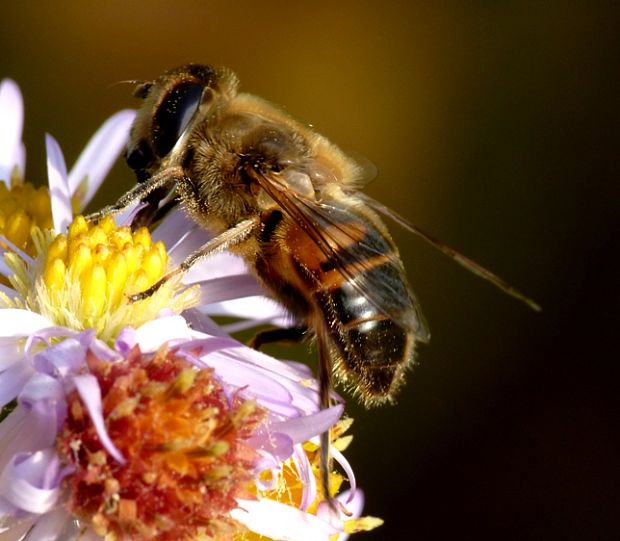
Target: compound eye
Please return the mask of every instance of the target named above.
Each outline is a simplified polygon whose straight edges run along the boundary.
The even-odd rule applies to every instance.
[[[146,141],[142,138],[136,145],[128,147],[125,156],[126,162],[131,169],[136,170],[144,169],[148,167],[154,159],[153,153],[150,147]]]
[[[185,130],[199,107],[204,86],[193,83],[181,83],[172,90],[161,103],[153,120],[153,141],[155,153],[160,157],[164,157],[170,152]]]

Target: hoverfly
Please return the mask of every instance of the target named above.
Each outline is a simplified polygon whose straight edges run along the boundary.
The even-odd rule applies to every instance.
[[[147,297],[171,277],[188,269],[199,259],[224,249],[240,255],[263,286],[296,318],[297,327],[264,331],[255,338],[256,347],[275,340],[317,337],[321,407],[329,407],[332,372],[368,406],[390,401],[402,383],[405,371],[413,362],[415,345],[429,340],[429,333],[416,298],[410,289],[399,253],[379,214],[391,217],[475,273],[538,310],[538,306],[495,275],[435,239],[358,190],[362,173],[358,165],[327,139],[259,97],[238,91],[238,78],[230,71],[192,63],[166,72],[153,82],[139,84],[135,93],[143,102],[131,131],[125,158],[140,182],[114,204],[88,217],[95,220],[138,201],[147,203],[135,220],[146,225],[162,216],[173,205],[179,202],[196,222],[215,236],[153,287],[130,297],[134,301]],[[327,487],[328,435],[323,435],[323,481]]]

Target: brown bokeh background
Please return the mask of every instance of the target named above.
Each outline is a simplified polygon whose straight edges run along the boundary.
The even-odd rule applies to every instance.
[[[117,109],[136,106],[130,87],[118,81],[152,78],[167,68],[191,61],[227,65],[239,73],[243,88],[280,104],[355,155],[369,159],[379,172],[367,192],[523,289],[545,307],[538,315],[476,278],[396,226],[391,227],[434,335],[430,345],[420,348],[419,364],[395,406],[367,412],[351,403],[355,438],[348,455],[367,494],[367,513],[384,517],[386,526],[359,539],[563,539],[613,539],[617,533],[619,465],[617,388],[618,270],[612,257],[618,248],[619,169],[618,39],[617,16],[601,2],[385,2],[359,1],[271,2],[184,0],[174,2],[63,2],[2,5],[0,75],[18,80],[26,100],[27,175],[36,183],[45,180],[43,133],[49,130],[60,142],[70,165],[96,126]],[[132,176],[120,162],[95,203],[109,202],[132,184]]]

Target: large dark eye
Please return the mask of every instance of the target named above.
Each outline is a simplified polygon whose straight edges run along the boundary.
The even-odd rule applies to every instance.
[[[147,168],[150,165],[154,158],[152,151],[148,144],[145,140],[140,140],[137,144],[128,147],[125,156],[126,161],[130,168],[137,171],[138,170]]]
[[[182,83],[175,87],[162,102],[153,119],[153,141],[155,152],[159,157],[163,157],[170,152],[182,134],[200,105],[203,86],[195,83]]]

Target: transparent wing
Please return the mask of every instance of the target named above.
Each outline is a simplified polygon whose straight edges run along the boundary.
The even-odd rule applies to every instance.
[[[392,241],[381,223],[375,224],[372,219],[360,213],[349,203],[333,199],[320,202],[292,188],[281,174],[261,174],[254,171],[252,176],[278,206],[300,226],[325,257],[326,270],[339,273],[346,287],[351,287],[380,313],[411,330],[419,341],[428,342],[430,334],[418,302],[407,283],[405,271]]]
[[[365,194],[357,193],[360,199],[373,209],[390,218],[409,231],[417,235],[468,270],[483,279],[491,283],[507,294],[526,304],[532,309],[536,311],[541,311],[541,306],[537,303],[525,295],[516,288],[501,278],[451,247],[430,235],[389,208]]]

